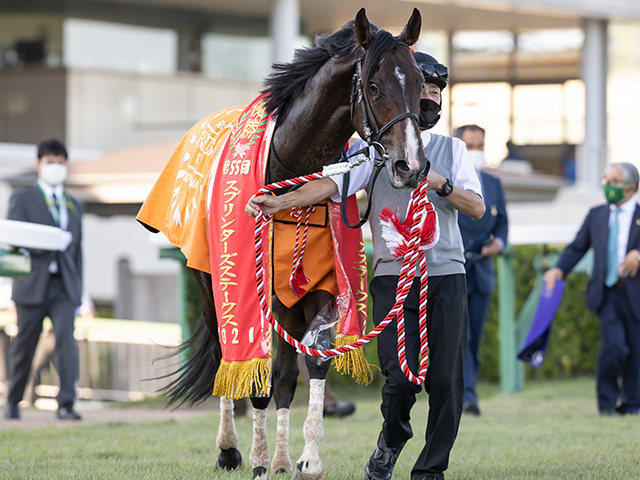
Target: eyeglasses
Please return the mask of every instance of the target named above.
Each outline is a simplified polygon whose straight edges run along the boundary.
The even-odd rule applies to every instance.
[[[436,76],[443,79],[447,80],[449,75],[448,74],[448,69],[445,65],[439,64],[421,64],[420,67],[425,77],[432,77]]]
[[[629,183],[627,182],[614,180],[612,181],[608,180],[606,177],[602,177],[601,182],[604,185],[609,185],[617,187],[623,187],[628,185]]]

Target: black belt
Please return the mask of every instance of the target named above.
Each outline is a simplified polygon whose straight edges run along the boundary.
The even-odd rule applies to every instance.
[[[622,278],[618,278],[617,282],[615,284],[608,288],[614,289],[617,288],[623,288],[625,284],[624,283],[624,279]]]

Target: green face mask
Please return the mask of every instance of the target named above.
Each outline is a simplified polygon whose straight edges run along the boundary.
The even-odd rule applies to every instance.
[[[604,190],[605,198],[609,204],[616,204],[621,201],[624,197],[624,187],[619,187],[608,184],[604,184]]]

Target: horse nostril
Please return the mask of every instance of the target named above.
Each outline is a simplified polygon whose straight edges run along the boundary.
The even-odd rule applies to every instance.
[[[401,176],[411,175],[410,174],[411,172],[409,167],[406,161],[404,160],[399,160],[394,162],[394,169],[395,173]]]

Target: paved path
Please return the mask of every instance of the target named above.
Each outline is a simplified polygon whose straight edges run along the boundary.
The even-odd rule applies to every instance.
[[[217,410],[217,401],[212,400],[193,408],[180,408],[176,410],[164,409],[160,404],[148,407],[137,407],[115,408],[111,405],[97,402],[77,402],[76,408],[83,418],[78,421],[62,421],[57,419],[55,413],[55,402],[51,404],[40,405],[36,408],[32,406],[21,408],[21,420],[7,420],[0,416],[0,429],[12,428],[29,429],[53,426],[87,425],[110,422],[121,422],[134,423],[142,421],[165,421],[171,419],[179,419],[197,416],[202,416]]]

